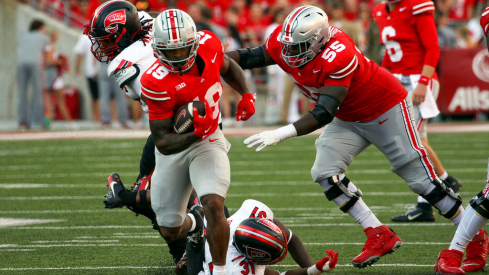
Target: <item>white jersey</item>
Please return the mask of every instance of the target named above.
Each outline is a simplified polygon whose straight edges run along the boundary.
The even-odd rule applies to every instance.
[[[226,275],[241,275],[246,274],[263,275],[267,266],[264,265],[257,265],[256,263],[250,264],[236,248],[233,244],[233,237],[237,227],[243,220],[256,217],[261,218],[273,219],[273,213],[271,209],[261,202],[250,199],[245,201],[244,201],[239,210],[233,215],[227,219],[230,226],[230,238],[226,258]],[[198,275],[211,275],[211,271],[209,266],[212,262],[212,258],[210,252],[208,243],[206,241],[205,248],[205,255],[204,272],[202,272]]]
[[[132,81],[125,85],[125,91],[127,95],[133,99],[137,100],[139,99],[142,105],[143,110],[147,113],[148,111],[146,104],[141,99],[141,87],[140,80],[143,73],[156,61],[151,44],[152,42],[152,31],[149,36],[144,42],[140,40],[135,42],[125,49],[110,62],[107,72],[109,77],[113,77],[118,71],[136,64],[139,69],[139,75]],[[152,19],[147,24],[153,24],[153,19],[148,13],[140,11],[138,13],[140,20]]]

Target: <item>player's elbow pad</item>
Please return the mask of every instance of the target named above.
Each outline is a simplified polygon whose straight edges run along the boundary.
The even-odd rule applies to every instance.
[[[340,104],[339,101],[325,94],[321,94],[317,100],[315,108],[310,111],[310,112],[315,118],[320,126],[321,127],[325,126],[332,121],[335,116]]]
[[[247,69],[260,68],[265,66],[265,60],[262,48],[260,47],[256,47],[251,49],[249,48],[243,49],[239,49],[237,50],[240,57],[239,63],[238,63],[241,68],[243,69]]]

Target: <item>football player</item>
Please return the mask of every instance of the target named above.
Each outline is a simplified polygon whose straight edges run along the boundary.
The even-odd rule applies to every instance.
[[[85,26],[84,34],[88,36],[92,44],[91,52],[99,62],[109,63],[107,74],[115,78],[118,84],[129,97],[140,102],[143,110],[148,113],[148,109],[141,95],[141,87],[140,80],[143,72],[156,61],[150,43],[152,39],[151,28],[154,20],[147,12],[138,12],[135,6],[127,1],[119,0],[114,0],[103,3],[95,10],[88,25]],[[108,180],[108,194],[104,202],[107,208],[122,207],[122,198],[129,205],[135,205],[140,192],[126,192],[119,180],[112,174],[114,180]],[[140,182],[143,176],[150,175],[154,168],[154,141],[150,134],[144,147],[140,163],[140,172],[136,182]],[[185,250],[185,239],[183,236],[181,241],[167,242],[174,260],[178,262]],[[155,222],[151,217],[151,209],[147,202],[142,201],[143,205],[139,207],[132,207],[138,213],[147,216]],[[121,199],[113,200],[119,195]]]
[[[338,259],[338,254],[332,250],[326,250],[327,255],[314,265],[311,258],[299,237],[278,220],[274,218],[274,214],[270,208],[261,202],[250,199],[244,201],[240,208],[230,217],[227,220],[229,224],[231,237],[228,244],[226,261],[227,275],[234,275],[250,274],[261,275],[317,275],[334,269]],[[188,257],[188,267],[189,275],[211,275],[213,271],[213,260],[210,253],[208,244],[206,244],[205,251],[204,263],[198,259]],[[292,257],[301,268],[286,271],[281,273],[278,271],[270,269],[269,266],[282,261],[285,257],[288,251]]]
[[[435,172],[441,180],[457,194],[460,187],[458,180],[447,173],[434,151],[428,143],[427,130],[427,120],[438,115],[439,111],[436,102],[439,91],[439,83],[435,70],[440,53],[437,32],[433,16],[435,8],[433,2],[429,0],[388,0],[377,5],[373,12],[373,17],[379,27],[381,43],[385,46],[385,54],[383,59],[382,66],[393,73],[408,91],[413,102],[414,116],[422,145],[426,149],[433,164]],[[419,195],[417,207],[401,215],[392,217],[392,221],[400,222],[434,221],[435,217],[432,207],[428,201]]]
[[[488,165],[488,172],[486,186],[477,196],[472,199],[465,212],[452,240],[449,249],[443,249],[439,255],[434,270],[439,274],[465,274],[465,272],[476,272],[481,271],[485,268],[488,254],[489,238],[487,234],[482,228],[486,223],[489,218],[489,163]],[[483,11],[480,21],[481,26],[488,42],[488,52],[489,50],[489,7]],[[467,249],[466,257],[462,263],[464,249]]]
[[[195,231],[199,224],[189,215],[185,215],[186,204],[193,186],[202,204],[208,224],[207,237],[214,262],[214,275],[226,275],[226,254],[229,237],[229,228],[224,213],[224,201],[230,182],[230,168],[225,139],[222,132],[218,127],[220,116],[219,100],[222,92],[220,76],[243,96],[238,105],[239,118],[247,121],[254,113],[254,97],[250,92],[242,69],[233,61],[224,55],[222,44],[214,34],[208,31],[197,32],[194,22],[188,14],[178,9],[170,9],[160,14],[154,21],[152,46],[158,59],[142,74],[141,83],[142,96],[146,99],[149,109],[150,127],[156,148],[155,153],[156,166],[152,178],[151,205],[156,215],[156,220],[166,241],[173,241],[182,233]],[[205,115],[200,117],[195,107],[193,111],[194,125],[195,131],[177,135],[173,130],[173,113],[182,105],[192,101],[205,101]]]
[[[248,69],[276,64],[289,74],[305,95],[316,102],[316,106],[306,115],[294,123],[272,131],[266,131],[245,139],[244,143],[250,148],[257,146],[256,152],[262,150],[267,146],[275,145],[286,139],[307,134],[327,125],[315,144],[317,152],[315,163],[311,170],[313,180],[321,185],[328,200],[335,202],[343,212],[347,213],[363,226],[368,239],[362,251],[352,262],[355,267],[363,268],[376,262],[380,257],[401,247],[402,241],[393,230],[381,223],[361,198],[362,193],[344,174],[355,156],[372,144],[378,148],[389,160],[392,171],[405,180],[413,192],[424,197],[457,226],[460,221],[463,211],[461,197],[450,189],[437,177],[427,153],[421,143],[415,126],[411,100],[407,91],[393,75],[365,57],[348,36],[338,28],[329,27],[327,14],[315,6],[302,6],[291,12],[282,25],[278,27],[267,40],[265,44],[253,49],[244,49],[227,53],[243,68]]]

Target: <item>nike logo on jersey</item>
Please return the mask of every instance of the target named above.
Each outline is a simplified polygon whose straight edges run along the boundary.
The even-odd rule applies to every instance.
[[[209,139],[209,142],[213,142],[219,139]]]
[[[399,9],[400,12],[404,11],[407,7],[406,6]]]
[[[211,60],[213,64],[215,61],[217,56],[217,52],[212,60]]]
[[[423,213],[419,213],[415,215],[408,215],[407,218],[408,220],[412,220],[416,218],[422,214]]]
[[[388,118],[382,121],[377,122],[380,124],[378,125],[380,125],[387,121],[388,119]]]
[[[313,73],[317,73],[318,72],[322,70],[314,70],[313,68]]]

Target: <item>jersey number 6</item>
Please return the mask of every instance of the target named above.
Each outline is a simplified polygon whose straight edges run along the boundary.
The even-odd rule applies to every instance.
[[[396,36],[396,31],[393,27],[390,26],[386,27],[382,30],[382,42],[384,43],[387,53],[389,56],[392,62],[398,62],[402,59],[403,53],[400,44],[397,42],[392,40],[388,40],[387,41],[388,37],[392,38]]]

